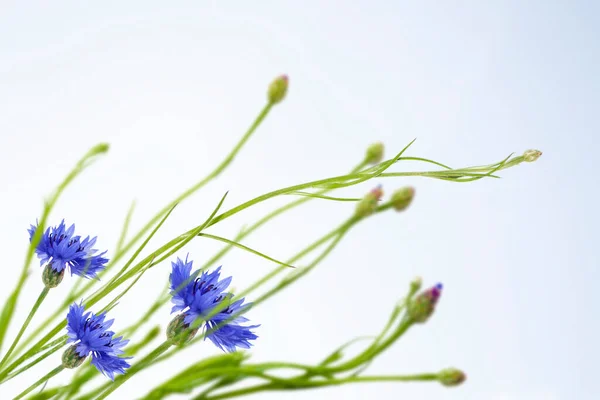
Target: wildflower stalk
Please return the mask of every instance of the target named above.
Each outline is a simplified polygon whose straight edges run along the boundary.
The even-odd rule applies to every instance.
[[[193,400],[219,400],[242,396],[258,392],[273,391],[296,390],[301,389],[320,388],[330,386],[336,386],[354,383],[381,382],[433,381],[438,380],[438,373],[424,373],[426,374],[390,376],[352,376],[344,378],[331,379],[318,381],[313,380],[309,381],[296,381],[288,380],[284,383],[279,383],[275,382],[256,385],[223,393],[210,396],[194,397]]]
[[[56,352],[65,345],[66,337],[62,342],[50,348],[47,352],[43,354],[39,357],[28,364],[12,372],[7,376],[0,381],[0,384],[5,382],[26,371],[37,364]]]
[[[232,241],[239,242],[266,223],[283,213],[292,209],[312,199],[312,197],[304,197],[293,201],[271,212],[247,228],[242,229],[239,234]],[[129,334],[133,333],[157,311],[160,307],[169,301],[170,296],[167,292],[151,305],[147,311],[140,319],[125,330]],[[328,239],[335,235],[335,230],[328,234],[329,236],[321,238],[319,243],[313,243],[310,248],[304,250],[299,254],[286,261],[285,264],[292,264],[305,255],[312,251],[317,247]],[[224,246],[224,247],[200,267],[200,272],[208,268],[224,256],[228,251],[232,249],[233,245]],[[355,173],[361,170],[367,163],[363,161],[353,168],[350,173]],[[315,194],[324,194],[330,190],[321,190]]]
[[[49,291],[49,287],[44,287],[38,298],[34,304],[31,310],[26,319],[5,355],[0,363],[0,369],[3,367],[21,338],[38,309],[47,295]]]
[[[128,211],[118,240],[115,249],[116,247],[115,253],[121,253],[128,231],[130,222],[136,203],[137,202],[133,201]],[[75,288],[72,293],[76,292]]]
[[[69,399],[76,394],[85,383],[99,375],[98,371],[90,364],[88,364],[83,367],[79,368],[73,376],[71,383],[67,385],[50,388],[45,390],[44,392],[51,393],[57,397],[52,400],[59,400],[63,398]],[[127,347],[125,353],[126,356],[131,356],[135,355],[149,344],[160,333],[160,329],[157,325],[147,333],[144,338],[137,343]],[[119,336],[125,335],[123,331]]]
[[[141,237],[173,207],[200,189],[213,179],[220,175],[225,168],[231,163],[243,146],[268,115],[274,105],[268,102],[263,108],[250,127],[241,139],[226,157],[210,174],[181,194],[175,199],[161,210],[142,228],[136,234],[135,236],[124,245],[121,252],[113,258],[115,262],[119,259],[121,255],[127,252]]]
[[[137,373],[151,363],[158,357],[169,349],[172,345],[169,341],[165,341],[146,356],[139,361],[131,367],[125,375],[121,375],[115,379],[115,381],[108,386],[104,391],[100,392],[98,396],[93,399],[96,400],[101,400],[105,398]]]
[[[24,397],[25,396],[40,385],[47,381],[51,378],[60,373],[64,368],[62,365],[57,367],[41,378],[22,392],[13,399],[14,400],[18,400]]]
[[[92,163],[95,157],[107,152],[109,148],[108,144],[102,143],[93,147],[77,162],[75,166],[56,189],[47,202],[45,202],[38,228],[32,238],[30,243],[17,285],[7,300],[0,316],[0,348],[1,348],[9,325],[13,316],[15,307],[23,287],[28,276],[28,270],[34,255],[35,249],[42,236],[48,216],[62,193],[69,184],[88,166]]]
[[[388,323],[379,336],[374,340],[373,344],[360,355],[349,361],[337,367],[331,367],[324,365],[319,367],[303,366],[298,364],[276,363],[270,363],[269,367],[290,368],[305,368],[305,374],[301,376],[307,379],[317,375],[327,374],[329,376],[333,373],[347,371],[363,365],[397,340],[411,325],[412,321],[401,324],[392,336],[382,343],[381,341],[396,320],[404,305],[397,306]],[[295,261],[322,244],[333,238],[332,242],[325,250],[308,265],[299,270],[294,271],[278,285],[253,301],[253,308],[261,303],[310,271],[329,254],[353,225],[364,218],[355,215],[344,222],[288,261],[291,263]],[[267,276],[238,295],[230,301],[235,302],[235,298],[242,298],[266,280]],[[392,201],[381,205],[374,210],[378,213],[385,211],[393,206]],[[155,364],[177,353],[182,348],[175,348],[172,352],[156,360]],[[253,375],[252,371],[242,370],[238,368],[235,373],[242,376]],[[213,376],[221,376],[227,372],[210,370],[206,371]],[[219,309],[216,309],[203,319],[209,320],[212,314],[217,313]],[[265,370],[267,365],[256,366],[259,371]],[[276,271],[281,271],[281,267],[270,273],[271,277],[275,275]],[[216,327],[207,331],[202,337],[206,337]],[[153,391],[160,391],[161,385]],[[200,336],[194,340],[201,340]],[[262,376],[261,373],[253,374]],[[162,385],[168,385],[170,381]]]
[[[239,241],[275,217],[310,200],[312,197],[305,197],[289,203],[273,211],[262,218],[248,228],[242,230],[234,240]],[[170,299],[170,295],[167,294],[162,296],[152,304],[146,313],[136,322],[124,330],[121,334],[128,336],[132,334],[145,322],[164,304]],[[348,222],[344,222],[342,225],[328,233],[288,260],[285,264],[290,264],[295,262],[338,234],[341,228],[346,226]],[[227,251],[231,249],[232,245],[225,247],[203,265],[199,270],[204,270],[224,255]],[[353,168],[351,173],[359,172],[366,164],[365,160]],[[329,190],[322,190],[317,193],[322,195]],[[324,255],[317,261],[310,265],[316,265],[324,256]],[[332,250],[339,241],[338,239],[333,246],[330,246]],[[283,267],[279,272],[286,270]],[[72,383],[75,384],[75,376]]]
[[[198,228],[205,229],[243,210],[261,202],[280,195],[308,188],[315,188],[328,189],[351,186],[375,177],[404,176],[422,176],[446,180],[456,181],[460,178],[475,180],[491,176],[494,172],[502,168],[507,162],[512,163],[508,158],[498,163],[490,165],[486,173],[457,172],[453,170],[432,171],[417,173],[412,172],[384,174],[385,170],[400,159],[407,147],[395,157],[377,166],[358,173],[338,176],[305,183],[273,191],[255,198],[216,216],[204,225],[193,229],[173,239],[151,254],[122,276],[110,287],[105,286],[96,292],[93,296],[86,300],[86,305],[93,305],[121,284],[138,273],[157,256],[165,252],[171,254],[194,237],[199,232]],[[64,322],[58,325],[27,352],[29,356],[36,353],[36,349],[52,338],[65,326]],[[3,371],[0,375],[0,379],[7,372]],[[161,261],[160,258],[154,265]],[[482,167],[470,167],[474,168],[484,168]],[[517,162],[510,165],[517,165]]]
[[[221,163],[209,174],[204,178],[182,193],[176,198],[164,207],[154,216],[124,245],[129,220],[133,211],[134,205],[131,206],[128,212],[123,230],[119,240],[117,250],[105,271],[106,272],[122,258],[143,236],[156,223],[177,204],[181,202],[199,190],[213,179],[220,175],[231,163],[235,157],[268,115],[274,104],[269,101],[263,108],[251,125],[242,137]],[[90,289],[96,282],[90,281],[79,291],[79,284],[72,288],[65,301],[54,314],[50,315],[40,326],[46,326],[61,315],[71,303],[80,297]],[[24,342],[23,348],[32,342],[42,331],[36,329]],[[0,326],[0,346],[1,344],[5,328],[3,322]],[[40,231],[44,226],[40,224]],[[19,347],[17,353],[23,349]],[[42,222],[46,221],[43,215]],[[30,261],[31,257],[29,257],[28,265]],[[3,317],[0,322],[4,321]]]
[[[332,243],[312,262],[307,266],[302,268],[302,270],[310,270],[325,258],[337,245],[344,235],[339,232],[346,232],[351,225],[357,221],[352,217],[315,241],[291,258],[285,262],[291,264],[297,261],[313,251],[325,243],[333,239]],[[238,299],[242,297],[256,289],[283,271],[287,269],[286,267],[280,267],[268,274],[256,282],[243,292],[236,296]],[[253,306],[258,304],[290,284],[291,280],[271,290],[264,296],[253,302]],[[156,358],[152,364],[155,365],[173,356],[185,347],[174,347],[168,354],[164,354]],[[200,337],[193,340],[195,341],[201,340],[212,330],[209,330]],[[98,389],[103,390],[114,384],[108,383]],[[131,375],[132,371],[137,366],[133,366],[128,372],[127,376]],[[92,398],[89,396],[82,396],[80,400]],[[294,280],[304,276],[305,272],[296,277]],[[142,365],[136,368],[143,368],[147,365]],[[211,315],[205,318],[210,319]],[[96,388],[93,392],[97,392]]]
[[[329,382],[333,384],[340,379],[333,375],[362,368],[352,374],[352,378],[358,377],[361,370],[365,368],[374,358],[402,336],[414,322],[405,316],[400,319],[401,313],[410,299],[413,288],[411,284],[411,290],[404,300],[395,307],[388,322],[380,333],[374,339],[371,345],[357,356],[338,366],[329,365],[342,358],[342,350],[357,339],[345,344],[332,353],[322,362],[316,366],[282,362],[270,362],[255,364],[223,366],[217,365],[194,365],[154,389],[144,398],[148,400],[157,400],[171,393],[187,393],[193,389],[213,380],[217,377],[221,378],[218,384],[212,385],[194,399],[208,399],[214,396],[207,396],[214,391],[239,382],[249,377],[258,377],[270,382],[230,393],[232,397],[244,394],[250,394],[246,390],[258,391],[269,390],[285,390],[295,388],[309,388]],[[266,373],[272,369],[300,370],[303,374],[289,378],[282,378]],[[431,380],[438,380],[445,385],[459,383],[457,379],[450,381],[448,371],[444,369],[444,373],[436,374],[428,374]],[[382,377],[361,377],[355,382],[366,381],[374,381]],[[390,330],[395,323],[399,323],[393,333],[389,335]],[[320,379],[314,382],[313,378],[319,376],[327,380]],[[382,380],[395,380],[389,377]],[[452,378],[456,378],[457,374],[452,374]]]

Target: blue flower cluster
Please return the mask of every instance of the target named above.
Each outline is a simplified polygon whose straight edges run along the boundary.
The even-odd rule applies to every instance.
[[[192,271],[192,261],[178,259],[173,263],[170,278],[173,307],[172,312],[181,312],[176,320],[180,324],[174,326],[185,329],[201,318],[201,324],[193,328],[203,327],[205,336],[223,351],[234,352],[238,348],[251,348],[251,342],[259,337],[251,331],[261,325],[241,325],[249,320],[241,315],[248,310],[251,304],[244,304],[244,299],[233,301],[234,294],[225,291],[232,281],[231,277],[220,279],[221,266],[212,272]],[[106,320],[106,313],[96,315],[86,310],[81,303],[71,305],[67,317],[68,343],[75,343],[63,353],[63,366],[67,368],[77,368],[90,354],[92,364],[103,374],[113,380],[116,374],[123,374],[130,365],[126,360],[132,357],[122,357],[124,346],[129,342],[121,336],[116,338],[114,332],[109,330],[114,320]],[[93,247],[96,242],[96,237],[83,239],[75,234],[75,226],[66,227],[64,220],[58,226],[50,227],[42,234],[35,250],[41,265],[46,265],[44,273],[53,271],[61,277],[51,285],[46,287],[53,287],[60,281],[65,270],[69,267],[71,274],[87,278],[98,278],[98,273],[104,270],[108,259],[103,257],[106,251],[99,254]],[[31,225],[28,231],[30,243],[32,241],[38,226]],[[189,339],[199,330],[194,329]]]
[[[115,333],[109,330],[112,325],[114,320],[105,320],[106,314],[102,313],[98,315],[85,311],[82,304],[72,304],[67,315],[67,326],[68,338],[67,343],[75,343],[75,349],[78,356],[84,358],[91,354],[91,362],[99,371],[114,381],[114,374],[124,374],[126,369],[131,366],[124,360],[132,357],[119,357],[123,352],[123,348],[129,341],[125,340],[121,337],[114,337]]]
[[[251,330],[261,325],[244,326],[240,323],[248,322],[247,318],[240,315],[250,308],[251,303],[245,304],[243,299],[232,302],[233,294],[225,292],[231,282],[231,277],[220,280],[220,267],[210,273],[197,270],[192,273],[192,261],[178,259],[172,263],[172,271],[170,277],[172,301],[173,305],[172,313],[182,311],[184,316],[184,323],[188,326],[199,318],[203,320],[206,338],[210,339],[221,351],[234,352],[237,348],[251,348],[250,340],[254,340],[258,337]],[[214,313],[215,307],[220,304],[223,308],[219,312]]]
[[[104,269],[108,259],[103,257],[106,251],[96,255],[97,250],[92,248],[96,242],[96,237],[90,238],[89,236],[82,240],[80,236],[74,235],[75,228],[74,224],[67,228],[63,220],[58,226],[50,227],[43,233],[39,242],[36,247],[35,251],[40,261],[40,265],[50,264],[52,269],[58,273],[60,273],[69,267],[72,275],[76,275],[87,278],[97,278],[97,274]],[[28,231],[30,236],[29,240],[31,241],[37,229],[37,226],[31,225]]]

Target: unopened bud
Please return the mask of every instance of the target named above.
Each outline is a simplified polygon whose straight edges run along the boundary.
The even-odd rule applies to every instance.
[[[466,374],[460,370],[453,368],[449,368],[443,370],[439,372],[438,377],[439,382],[443,385],[449,387],[458,386],[466,380]]]
[[[416,323],[425,323],[433,313],[436,305],[441,295],[442,288],[442,284],[439,283],[435,286],[428,289],[421,293],[409,303],[407,310],[408,316]]]
[[[382,161],[384,154],[384,145],[381,141],[370,145],[367,149],[365,157],[365,162],[369,164],[377,164]]]
[[[44,284],[47,288],[54,288],[58,286],[62,281],[65,273],[65,269],[63,269],[59,272],[58,272],[52,268],[52,264],[50,261],[44,268],[42,275],[42,280]]]
[[[542,152],[538,150],[532,149],[525,151],[523,155],[524,159],[524,161],[529,162],[535,162],[542,154]]]
[[[410,290],[411,296],[413,295],[421,289],[422,283],[422,279],[419,277],[417,277],[413,279],[413,280],[410,284]]]
[[[76,349],[78,345],[72,345],[63,353],[62,358],[62,366],[69,369],[73,369],[78,367],[82,364],[86,357],[84,356],[80,356]]]
[[[378,184],[378,186],[371,190],[363,199],[359,201],[356,208],[355,215],[359,217],[365,217],[372,214],[376,210],[378,203],[382,198],[383,194],[382,186]]]
[[[192,340],[198,332],[199,328],[194,329],[190,329],[189,324],[186,324],[184,320],[185,318],[185,314],[180,314],[172,320],[169,324],[167,328],[167,337],[170,342],[174,345],[178,346],[182,346],[186,344]]]
[[[402,211],[406,209],[411,203],[414,197],[415,191],[413,187],[405,187],[400,189],[399,189],[392,194],[391,198],[391,202],[394,209],[398,211]]]
[[[281,75],[274,80],[269,86],[268,91],[268,101],[272,104],[276,104],[282,101],[285,97],[287,92],[288,86],[288,82],[289,80],[287,75]]]

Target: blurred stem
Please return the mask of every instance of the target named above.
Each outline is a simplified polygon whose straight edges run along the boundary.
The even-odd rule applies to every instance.
[[[62,193],[71,181],[72,181],[92,162],[95,156],[102,154],[108,151],[109,145],[102,143],[93,147],[77,162],[75,166],[65,178],[45,204],[40,221],[31,240],[17,285],[7,300],[0,315],[0,349],[14,313],[14,310],[22,289],[28,276],[28,270],[36,248],[44,232],[46,221],[51,211]]]
[[[401,176],[408,176],[419,175],[438,179],[464,182],[471,181],[488,177],[505,164],[508,158],[498,163],[486,173],[477,174],[471,173],[456,173],[450,170],[414,173],[394,173],[384,174],[383,172],[399,159],[408,147],[407,145],[403,151],[391,159],[381,163],[369,173],[362,172],[357,174],[343,175],[304,183],[277,190],[264,194],[211,218],[208,222],[193,229],[173,239],[148,256],[131,269],[109,288],[105,286],[96,292],[86,303],[92,305],[99,301],[109,293],[124,282],[140,272],[160,254],[167,251],[172,254],[194,237],[199,230],[207,228],[247,208],[274,197],[284,194],[308,188],[319,188],[326,189],[352,186],[370,179],[378,177]],[[29,352],[35,354],[36,348],[42,345],[64,328],[65,323],[61,322],[54,329],[37,343]],[[457,180],[461,177],[465,179]]]
[[[0,364],[0,371],[5,364],[12,353],[15,347],[24,333],[29,324],[30,324],[31,320],[46,297],[49,291],[49,287],[44,287],[38,298],[34,304],[32,308],[25,321],[21,327],[17,335],[13,341],[9,349],[4,356]]]
[[[331,386],[336,386],[353,383],[382,382],[430,381],[434,381],[438,380],[438,374],[427,373],[423,374],[400,376],[360,376],[314,381],[315,380],[299,381],[289,381],[285,383],[269,383],[252,386],[210,396],[194,397],[193,400],[217,400],[237,397],[259,392],[272,391],[280,391],[315,388]]]
[[[121,253],[122,251],[123,245],[127,235],[131,218],[137,202],[133,201],[132,202],[129,209],[126,215],[125,221],[122,228],[116,247],[115,253]],[[72,290],[71,293],[77,292],[76,290]]]
[[[300,271],[306,271],[299,274],[295,271],[290,274],[295,274],[293,278],[286,280],[253,302],[253,307],[259,304],[296,280],[303,276],[312,269],[326,257],[337,245],[347,231],[358,219],[352,217],[312,243],[287,261],[288,263],[292,263],[300,259],[328,241],[332,239],[332,243],[314,260]],[[238,298],[243,297],[254,290],[287,268],[280,267],[267,275],[236,296]],[[189,346],[175,348],[170,352],[156,359],[155,365],[173,356],[183,349]],[[300,364],[291,364],[287,363],[285,366],[299,368],[311,368]],[[281,363],[264,364],[270,366],[279,366],[284,365]],[[191,344],[202,339],[206,334],[193,340]],[[212,369],[208,369],[207,373],[212,372]],[[153,390],[159,389],[159,386]]]
[[[182,201],[200,189],[213,179],[220,175],[225,168],[228,167],[243,146],[267,116],[272,108],[273,104],[268,103],[263,108],[250,127],[226,157],[210,174],[181,194],[175,199],[161,210],[141,229],[134,236],[128,243],[124,245],[121,252],[115,255],[113,261],[116,262],[125,253],[157,222],[174,206]]]
[[[249,227],[243,230],[236,236],[235,240],[240,241],[247,236],[277,216],[298,206],[312,199],[311,197],[303,197],[287,204],[271,212],[259,220]],[[167,293],[159,298],[136,323],[126,329],[127,334],[132,334],[146,321],[163,305],[169,301],[170,295]],[[285,263],[293,263],[312,251],[337,233],[338,227],[290,259]],[[214,256],[202,265],[200,269],[204,270],[226,254],[232,247],[231,245],[226,246]],[[367,164],[362,162],[351,170],[352,174],[359,171]],[[323,194],[329,191],[328,189],[317,192],[319,194]],[[280,272],[287,268],[281,268]]]
[[[114,382],[110,383],[108,387],[101,392],[99,394],[94,400],[100,400],[104,399],[137,373],[151,363],[158,357],[172,346],[168,341],[165,341],[137,363],[130,368],[125,375],[120,375]]]
[[[105,273],[123,257],[142,237],[146,232],[177,204],[189,197],[219,175],[228,167],[245,144],[267,116],[272,108],[274,104],[266,104],[243,136],[225,158],[213,171],[200,181],[182,193],[176,198],[164,207],[141,228],[126,244],[122,244],[114,256],[104,272]],[[76,299],[84,295],[96,283],[90,280],[80,291],[78,285],[69,293],[64,303],[51,315],[43,322],[41,326],[47,326],[54,320]],[[24,347],[28,345],[41,333],[41,328],[33,332],[24,342],[22,347],[18,348],[18,354]],[[0,346],[1,344],[5,329],[0,323]],[[25,265],[29,265],[31,257],[30,256]],[[45,222],[45,213],[42,222]],[[126,228],[124,228],[123,235],[125,234]],[[134,209],[132,205],[130,212]]]
[[[25,396],[37,387],[59,373],[65,368],[61,365],[61,366],[57,367],[41,378],[22,392],[13,399],[14,400],[18,400],[24,397]]]
[[[340,365],[331,367],[325,367],[320,372],[324,372],[328,374],[348,371],[356,368],[362,365],[366,361],[371,360],[390,346],[396,341],[413,325],[413,321],[409,319],[403,319],[400,323],[394,334],[380,344],[376,341],[368,348],[360,354],[352,359]],[[315,370],[319,370],[317,367]]]
[[[28,370],[29,369],[45,359],[64,346],[65,343],[63,342],[52,347],[45,353],[39,357],[28,364],[4,377],[0,382],[1,384]]]
[[[173,239],[148,256],[122,276],[109,288],[106,285],[102,288],[95,292],[93,296],[86,300],[86,305],[93,305],[113,290],[124,282],[140,272],[140,270],[150,263],[160,254],[168,250],[168,256],[175,252],[186,243],[194,238],[200,231],[213,225],[251,206],[280,195],[298,190],[341,181],[346,182],[357,177],[354,175],[344,175],[336,177],[323,179],[281,189],[259,196],[215,217],[212,216],[206,223],[195,228]],[[370,175],[358,177],[353,181],[344,185],[353,185],[379,175],[397,159],[401,154],[396,157],[380,164],[380,169],[374,172]],[[62,329],[65,325],[64,321],[56,326],[54,330],[39,341],[33,348],[44,343],[56,333],[55,331]],[[163,260],[160,258],[154,265]]]

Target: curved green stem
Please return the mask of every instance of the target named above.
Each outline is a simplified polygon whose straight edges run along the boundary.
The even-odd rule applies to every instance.
[[[94,157],[108,151],[109,145],[102,143],[91,148],[78,162],[57,188],[50,198],[45,204],[40,221],[31,240],[18,282],[15,288],[7,300],[0,316],[0,347],[2,346],[6,332],[13,316],[15,307],[23,287],[27,279],[29,266],[31,263],[37,245],[41,239],[48,216],[60,196],[67,186],[72,181],[92,162]]]
[[[121,375],[95,398],[95,400],[101,400],[106,398],[110,394],[120,387],[124,383],[132,377],[138,372],[143,369],[163,353],[169,349],[172,345],[167,341],[165,341],[127,371],[125,375]]]
[[[145,233],[165,215],[175,205],[189,197],[223,172],[231,163],[244,145],[264,120],[267,116],[274,104],[269,103],[265,105],[261,111],[243,136],[225,158],[213,171],[200,181],[182,193],[176,198],[164,207],[153,217],[124,245],[124,241],[119,240],[119,248],[111,260],[104,273],[119,261]],[[54,320],[76,299],[80,297],[88,291],[96,282],[90,281],[81,290],[77,290],[79,285],[69,293],[66,300],[57,311],[46,319],[41,326],[47,326]],[[37,330],[25,340],[22,347],[18,349],[20,351],[34,340],[42,330]],[[0,345],[2,341],[3,331],[2,324],[0,324]],[[133,209],[133,204],[128,213],[128,219]],[[125,226],[122,235],[122,237],[125,233],[127,228]],[[41,220],[44,222],[45,218]]]
[[[9,374],[0,381],[0,385],[1,384],[28,370],[29,369],[45,359],[57,351],[64,346],[64,342],[51,348],[45,353],[36,359],[24,366]]]
[[[360,376],[325,380],[289,381],[285,384],[277,382],[256,385],[210,396],[194,397],[193,400],[218,400],[242,396],[254,393],[268,391],[281,391],[288,390],[307,389],[356,383],[379,382],[396,382],[419,381],[434,381],[438,380],[438,374],[427,373],[423,374],[400,376]]]
[[[388,168],[402,156],[402,152],[395,157],[380,164],[377,168],[369,169],[369,173],[348,174],[305,183],[277,190],[264,194],[235,207],[210,219],[210,221],[181,235],[165,244],[155,252],[144,259],[117,280],[111,288],[104,287],[96,292],[89,300],[90,305],[100,300],[115,288],[138,273],[156,258],[160,254],[166,251],[171,254],[192,238],[201,230],[209,227],[249,207],[271,198],[287,193],[313,187],[326,189],[350,186],[375,177],[398,176],[411,176],[416,173],[393,173],[383,175],[384,171]],[[417,173],[422,176],[433,177],[439,179],[453,179],[459,176],[469,177],[469,174],[455,174],[450,170]],[[44,337],[31,351],[35,355],[35,349],[53,337],[64,326],[64,322],[56,326],[54,330]],[[506,160],[495,165],[488,173],[482,174],[469,178],[471,180],[480,179],[488,176],[495,171],[505,166]]]
[[[9,349],[6,353],[3,358],[0,362],[0,371],[9,358],[28,326],[38,309],[47,295],[49,291],[49,287],[44,287],[38,298],[34,304],[31,310],[26,319],[12,343]]]
[[[37,387],[59,373],[65,368],[61,365],[48,373],[26,389],[14,398],[13,400],[18,400],[24,397],[25,396]]]
[[[200,189],[213,179],[220,175],[225,168],[230,164],[243,146],[267,116],[274,104],[268,103],[263,108],[252,124],[240,140],[220,164],[209,174],[203,179],[182,193],[175,199],[158,212],[143,228],[138,231],[135,236],[122,247],[122,251],[113,259],[113,263],[117,261],[121,255],[125,253],[157,222],[175,205],[179,203]]]

